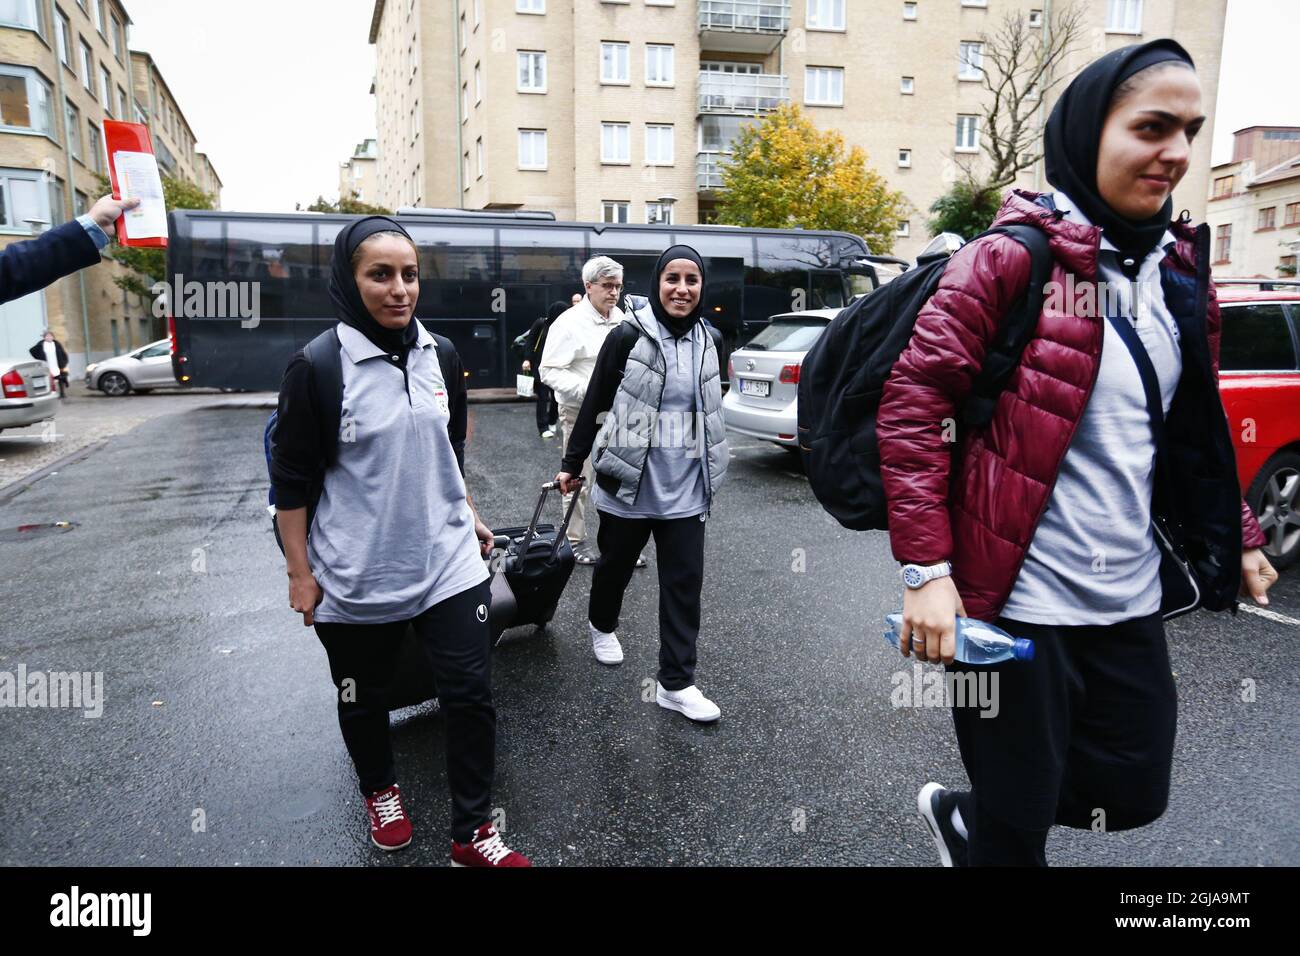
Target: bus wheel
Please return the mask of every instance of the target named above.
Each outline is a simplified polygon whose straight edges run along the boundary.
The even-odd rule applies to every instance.
[[[99,388],[107,395],[113,397],[121,397],[130,393],[131,387],[127,378],[119,372],[106,372],[99,381]]]

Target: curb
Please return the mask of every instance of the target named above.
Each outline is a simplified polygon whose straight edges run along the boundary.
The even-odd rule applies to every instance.
[[[5,505],[32,485],[52,473],[77,462],[103,448],[109,443],[109,439],[101,439],[66,455],[26,476],[0,488],[0,505]]]

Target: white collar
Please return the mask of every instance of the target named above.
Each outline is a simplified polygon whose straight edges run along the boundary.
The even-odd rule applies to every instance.
[[[343,322],[338,322],[337,330],[343,352],[355,364],[367,359],[378,357],[386,357],[388,353],[381,349],[360,332]],[[431,335],[414,316],[411,321],[415,322],[417,326],[416,348],[436,347],[436,342]]]
[[[1062,212],[1066,220],[1080,225],[1089,226],[1094,225],[1078,207],[1070,197],[1062,191],[1058,190],[1053,193],[1053,200],[1058,210]],[[1163,259],[1166,254],[1165,250],[1166,246],[1177,241],[1175,236],[1166,228],[1156,248],[1149,253],[1147,259],[1155,256],[1157,262]],[[1103,232],[1100,238],[1100,249],[1104,251],[1118,252],[1119,250],[1107,238]]]

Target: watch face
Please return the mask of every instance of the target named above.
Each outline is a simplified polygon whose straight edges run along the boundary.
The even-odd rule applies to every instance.
[[[924,582],[924,578],[920,569],[914,566],[910,566],[904,569],[903,574],[904,583],[911,588],[919,588]]]

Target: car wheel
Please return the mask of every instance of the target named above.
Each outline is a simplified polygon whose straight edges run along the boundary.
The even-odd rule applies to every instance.
[[[131,387],[129,380],[122,374],[117,372],[107,372],[100,378],[99,387],[106,395],[113,397],[121,397],[130,393]]]
[[[1271,564],[1279,570],[1289,567],[1300,560],[1300,452],[1284,451],[1267,461],[1254,480],[1247,494],[1247,501],[1257,517],[1267,539],[1263,549]]]

